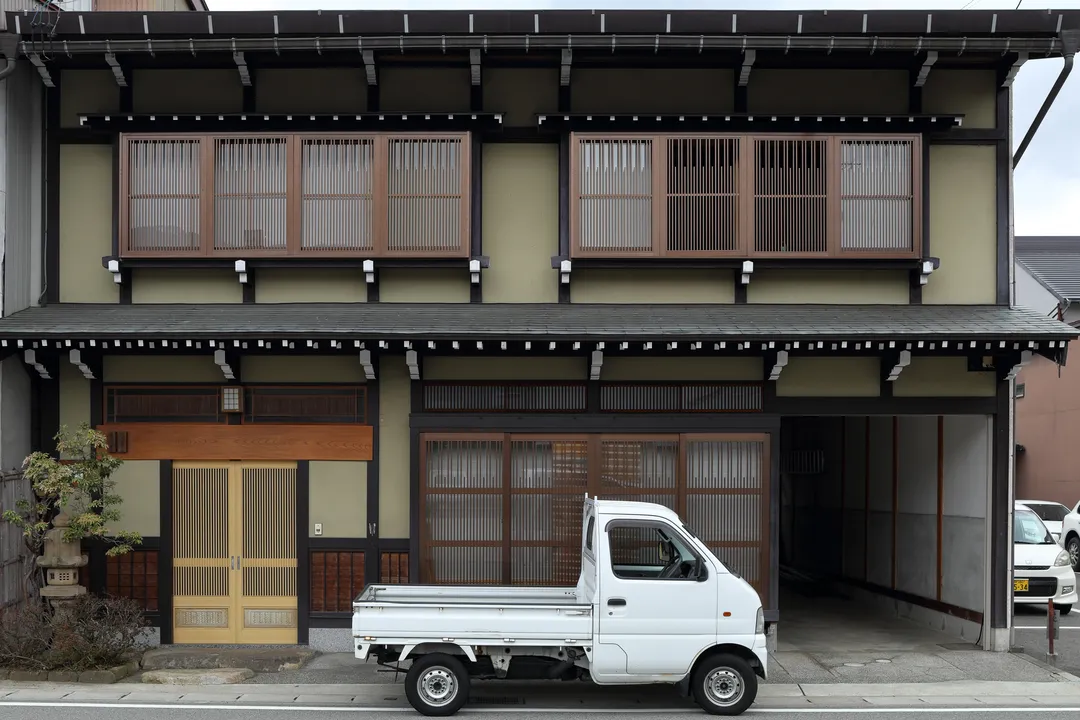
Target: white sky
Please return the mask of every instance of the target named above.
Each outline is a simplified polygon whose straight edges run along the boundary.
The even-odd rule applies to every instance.
[[[1022,235],[1080,235],[1080,67],[1069,78],[1017,169],[1015,179],[1015,231]],[[837,9],[947,9],[998,10],[1016,8],[1017,0],[918,0],[914,2],[869,0],[854,2],[839,0],[817,0],[811,3],[792,0],[744,0],[737,2],[710,0],[625,0],[618,2],[595,0],[591,2],[493,0],[319,0],[206,0],[214,11],[251,10],[347,10],[495,9],[512,10],[553,9],[706,9],[729,10],[795,9],[810,10]],[[1062,59],[1044,59],[1025,63],[1014,83],[1014,145],[1018,145],[1054,82],[1062,65]],[[1067,0],[1052,3],[1022,0],[1021,9],[1080,9],[1080,0]]]

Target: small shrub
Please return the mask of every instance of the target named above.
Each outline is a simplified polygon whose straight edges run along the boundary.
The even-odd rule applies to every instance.
[[[50,669],[83,670],[113,667],[132,660],[143,648],[142,638],[147,626],[140,603],[124,598],[99,597],[88,595],[77,600],[63,613],[54,619],[55,632],[49,654]]]
[[[32,670],[56,670],[77,671],[115,667],[134,659],[144,649],[143,638],[147,625],[140,603],[124,598],[106,598],[88,595],[75,600],[61,613],[53,613],[36,603],[5,611],[0,617],[0,666]]]
[[[8,608],[0,612],[0,667],[33,670],[49,670],[47,659],[53,636],[52,616],[40,602],[29,602],[20,606]]]

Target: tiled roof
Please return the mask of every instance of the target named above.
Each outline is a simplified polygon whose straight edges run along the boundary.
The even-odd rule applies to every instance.
[[[991,306],[929,305],[807,305],[715,304],[701,305],[647,304],[460,304],[351,303],[347,304],[60,304],[27,309],[0,319],[0,338],[29,340],[130,338],[169,339],[258,339],[271,337],[445,339],[466,338],[537,339],[688,339],[869,338],[924,337],[1066,339],[1080,335],[1073,327],[1026,309]]]
[[[1069,300],[1080,300],[1080,236],[1016,236],[1015,241],[1015,257],[1018,263],[1056,295],[1061,298]]]

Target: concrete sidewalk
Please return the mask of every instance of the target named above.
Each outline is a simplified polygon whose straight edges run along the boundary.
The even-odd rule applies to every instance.
[[[270,708],[307,707],[347,707],[376,710],[409,710],[401,684],[239,685],[204,687],[188,687],[126,683],[104,686],[45,683],[0,683],[0,707],[12,703],[157,705],[219,705]],[[1026,705],[1031,706],[1080,707],[1080,682],[1014,682],[978,681],[884,684],[835,683],[771,684],[761,685],[757,706],[778,708],[890,706],[894,707],[929,706],[972,707]],[[603,688],[580,683],[535,683],[483,682],[475,684],[470,705],[511,709],[626,709],[693,710],[694,704],[667,687]]]

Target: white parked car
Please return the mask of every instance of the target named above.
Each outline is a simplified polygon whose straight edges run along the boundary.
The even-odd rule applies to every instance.
[[[580,574],[577,587],[368,586],[354,602],[353,629],[355,656],[363,661],[372,656],[389,667],[411,660],[405,679],[406,698],[415,710],[427,716],[449,716],[466,704],[473,679],[548,680],[587,680],[599,685],[669,684],[692,696],[707,713],[738,716],[754,702],[758,677],[767,677],[766,635],[761,600],[751,584],[729,571],[671,510],[658,504],[585,499]]]
[[[1062,521],[1061,534],[1062,543],[1069,554],[1074,572],[1080,572],[1080,503],[1077,503],[1073,510],[1064,517]]]
[[[1054,539],[1038,515],[1018,502],[1014,508],[1014,561],[1013,588],[1014,602],[1018,604],[1033,604],[1045,606],[1052,602],[1063,615],[1069,613],[1078,600],[1076,580],[1069,555]]]
[[[1065,517],[1070,513],[1070,509],[1063,504],[1051,501],[1017,500],[1017,503],[1024,505],[1038,515],[1056,541],[1063,544],[1062,537],[1062,524]]]

